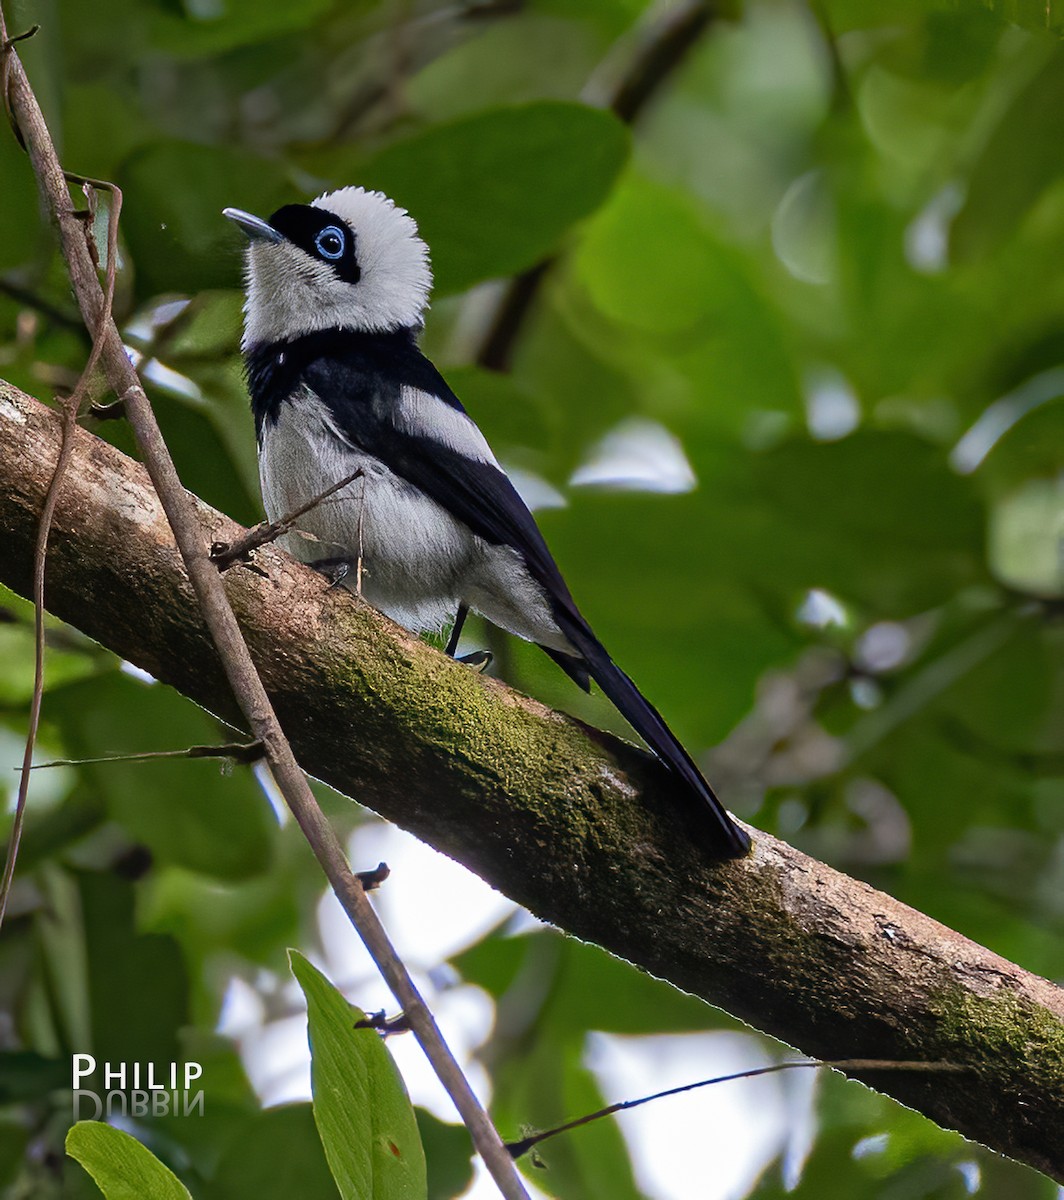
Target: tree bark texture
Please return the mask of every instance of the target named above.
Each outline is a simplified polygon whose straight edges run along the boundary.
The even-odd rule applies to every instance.
[[[666,775],[648,755],[456,664],[272,546],[255,552],[264,576],[237,565],[225,572],[227,591],[286,732],[304,768],[450,855],[540,917],[708,1000],[814,1057],[946,1061],[965,1067],[961,1072],[867,1072],[860,1078],[947,1126],[1064,1181],[1064,992],[888,896],[754,830],[755,851],[744,861],[720,865],[705,860],[691,837]],[[161,506],[142,467],[81,428],[54,518],[47,574],[48,610],[222,717],[238,724],[235,705],[205,629]],[[36,524],[60,445],[60,417],[47,407],[0,381],[0,580],[29,595]],[[200,516],[208,541],[233,541],[243,530],[223,515],[201,503]]]

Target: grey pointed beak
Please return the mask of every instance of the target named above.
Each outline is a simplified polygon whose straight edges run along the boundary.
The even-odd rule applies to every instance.
[[[233,208],[224,208],[223,215],[239,226],[251,241],[259,240],[277,243],[283,240],[283,235],[265,221],[258,217],[241,210]]]

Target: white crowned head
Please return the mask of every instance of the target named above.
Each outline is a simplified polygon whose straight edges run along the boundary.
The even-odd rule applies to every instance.
[[[236,209],[225,209],[225,215],[243,228],[250,240],[246,255],[246,287],[244,347],[289,340],[305,334],[331,329],[381,333],[422,324],[432,282],[428,251],[411,216],[382,193],[352,186],[319,196],[309,205],[285,205],[266,221]]]

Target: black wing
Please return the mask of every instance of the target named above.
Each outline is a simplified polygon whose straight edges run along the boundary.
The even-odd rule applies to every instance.
[[[713,821],[707,830],[709,849],[717,856],[740,857],[750,850],[750,839],[732,820],[682,745],[653,706],[616,665],[580,613],[534,519],[507,476],[493,464],[464,455],[438,439],[400,431],[388,418],[399,395],[395,376],[368,376],[360,363],[335,358],[315,361],[304,374],[307,385],[328,403],[330,397],[343,397],[342,403],[331,405],[338,429],[357,446],[382,461],[394,473],[425,493],[490,544],[510,546],[521,556],[533,578],[546,590],[555,620],[578,654],[578,658],[543,648],[583,687],[589,674],[658,757],[686,786]],[[416,386],[446,406],[464,412],[460,403],[427,359],[421,358]]]

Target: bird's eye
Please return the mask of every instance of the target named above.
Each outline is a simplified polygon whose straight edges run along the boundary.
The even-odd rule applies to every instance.
[[[345,239],[342,231],[335,226],[329,226],[322,230],[315,239],[315,248],[324,258],[335,261],[342,257],[345,249]]]

